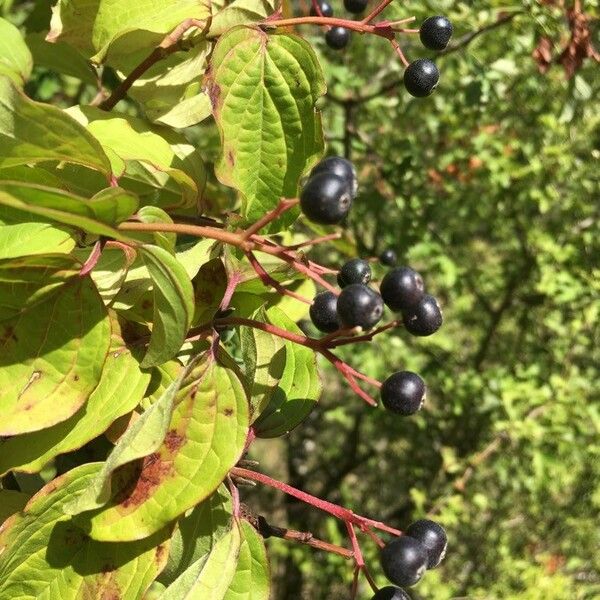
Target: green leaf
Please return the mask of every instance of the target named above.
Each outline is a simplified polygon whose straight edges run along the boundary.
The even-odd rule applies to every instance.
[[[315,352],[308,348],[286,341],[286,362],[284,371],[277,389],[271,397],[271,401],[254,425],[257,436],[265,438],[275,437],[286,434],[304,420],[314,407],[321,393],[321,384],[317,368]],[[267,311],[269,320],[272,324],[292,332],[301,333],[300,329],[278,308],[273,307]]]
[[[150,374],[141,371],[139,362],[125,345],[121,337],[119,323],[114,317],[111,322],[112,328],[111,345],[98,386],[92,392],[86,404],[67,420],[46,429],[9,438],[0,444],[0,473],[12,470],[30,473],[41,470],[46,463],[56,456],[79,448],[108,429],[113,421],[133,410],[141,401],[150,380]]]
[[[172,583],[178,576],[199,559],[210,553],[217,542],[230,531],[232,524],[232,503],[231,496],[224,485],[221,485],[212,495],[193,509],[183,518],[179,522],[171,540],[169,556],[166,567],[159,577],[159,581],[166,585]]]
[[[7,518],[16,513],[22,510],[29,500],[30,496],[28,494],[14,490],[0,489],[0,525],[2,525]]]
[[[0,259],[14,258],[39,254],[54,253],[62,253],[67,254],[71,252],[75,246],[75,241],[70,232],[50,224],[37,222],[22,222],[10,223],[9,218],[19,216],[19,212],[4,207],[0,207],[0,247]]]
[[[206,183],[206,176],[203,162],[197,150],[187,140],[184,136],[166,127],[158,126],[149,126],[147,122],[128,115],[109,113],[93,107],[78,106],[69,109],[68,113],[87,129],[102,145],[107,154],[111,158],[112,168],[117,177],[124,179],[123,185],[128,186],[128,179],[134,185],[152,186],[157,196],[152,203],[159,204],[165,208],[180,206],[192,207],[197,205]],[[173,194],[179,196],[174,202]],[[171,193],[165,196],[165,189]]]
[[[62,40],[74,46],[98,63],[103,62],[109,52],[111,58],[126,56],[142,49],[153,49],[165,35],[186,19],[191,18],[205,20],[209,15],[208,4],[192,0],[139,0],[124,7],[111,0],[60,0],[54,8],[48,41]]]
[[[194,279],[194,286],[196,302],[196,309],[194,319],[194,325],[201,325],[207,323],[215,314],[221,302],[226,288],[227,280],[227,275],[221,258],[215,258],[202,265]]]
[[[24,84],[30,76],[33,64],[31,55],[19,30],[9,22],[4,19],[0,18],[0,75],[6,75],[12,79],[19,87],[23,87]]]
[[[45,40],[45,34],[41,33],[31,33],[26,36],[26,41],[33,57],[33,61],[36,67],[43,67],[60,74],[75,77],[90,85],[97,86],[98,80],[98,75],[93,68],[89,61],[73,47],[65,43],[50,43]]]
[[[167,532],[161,532],[142,541],[124,544],[102,543],[90,539],[78,529],[64,512],[64,507],[86,488],[102,465],[97,463],[80,466],[51,482],[30,500],[22,513],[12,516],[0,529],[0,599],[38,600],[44,598],[59,598],[63,600],[79,600],[83,598],[118,598],[122,600],[139,600],[164,566],[168,549]]]
[[[163,209],[153,206],[144,206],[137,212],[137,216],[141,223],[173,223],[173,219]],[[176,233],[162,232],[154,232],[146,235],[146,237],[151,237],[152,242],[172,254],[175,254],[175,248],[177,237]]]
[[[91,279],[79,275],[75,262],[70,256],[37,256],[0,261],[0,340],[0,410],[2,417],[0,424],[0,435],[13,435],[42,429],[65,420],[75,413],[98,384],[109,347],[110,337],[110,325],[104,305]]]
[[[100,257],[90,274],[105,305],[109,306],[113,301],[120,291],[128,273],[129,268],[136,258],[136,253],[134,249],[128,246],[116,247],[109,247],[105,246],[102,250]],[[86,260],[90,252],[89,248],[77,249],[73,254],[83,262]]]
[[[239,27],[220,37],[213,54],[209,84],[214,116],[220,131],[223,150],[215,169],[220,182],[240,190],[243,200],[242,215],[251,222],[274,208],[282,197],[297,197],[300,176],[323,152],[323,139],[320,116],[315,107],[316,100],[326,91],[320,66],[310,44],[298,36],[285,34],[268,34],[258,29]],[[291,210],[269,227],[269,231],[283,230],[298,216],[298,210]]]
[[[109,501],[111,496],[111,476],[119,467],[155,452],[160,446],[166,435],[173,411],[175,398],[198,360],[197,360],[181,371],[180,375],[170,384],[158,400],[147,409],[121,437],[104,464],[102,469],[90,484],[85,492],[75,501],[66,507],[69,514],[75,514],[101,507]]]
[[[145,245],[140,248],[140,253],[152,279],[153,283],[154,315],[152,332],[149,347],[142,363],[142,367],[156,366],[174,357],[183,344],[194,314],[194,291],[190,280],[183,266],[167,251],[156,246]]]
[[[253,526],[243,519],[240,526],[242,537],[236,571],[227,591],[222,600],[268,600],[270,592],[270,575],[267,554],[263,539]]]
[[[119,188],[104,189],[89,200],[69,193],[62,190],[25,182],[0,181],[0,204],[22,211],[24,221],[31,221],[31,214],[38,215],[47,220],[63,223],[97,235],[102,235],[127,242],[131,239],[110,225],[125,220],[137,209],[137,199],[131,194]]]
[[[191,126],[211,116],[212,109],[209,97],[201,85],[201,78],[208,64],[207,58],[212,48],[212,44],[197,36],[193,40],[194,46],[185,53],[174,53],[152,66],[142,77],[135,81],[127,94],[140,104],[146,115],[151,121],[179,129]],[[124,78],[125,74],[120,75]]]
[[[209,37],[218,37],[234,27],[240,25],[246,25],[262,21],[274,12],[277,4],[276,0],[235,0],[228,2],[225,0],[212,0],[210,7],[213,15],[208,34]]]
[[[257,418],[268,404],[276,390],[283,373],[286,362],[286,351],[283,339],[279,337],[258,329],[243,327],[240,332],[240,343],[246,378],[251,384],[251,391],[250,402],[252,423]],[[252,318],[264,322],[268,322],[265,310],[261,309],[254,314]]]
[[[242,541],[239,526],[235,521],[231,530],[217,542],[210,553],[200,558],[181,574],[165,591],[161,596],[162,600],[179,600],[183,598],[191,600],[222,600],[226,593],[236,573],[238,558]]]
[[[86,166],[99,171],[108,178],[112,175],[110,162],[99,142],[71,117],[56,107],[29,100],[8,78],[0,76],[0,146],[3,150],[0,154],[0,168],[33,163],[43,161],[63,161]]]
[[[248,430],[248,406],[245,391],[235,372],[219,365],[209,353],[206,360],[191,373],[192,383],[178,393],[175,407],[163,443],[142,461],[130,464],[116,473],[113,481],[116,492],[107,506],[88,514],[81,514],[77,518],[94,539],[118,541],[140,539],[157,531],[212,494],[239,459],[243,451]]]

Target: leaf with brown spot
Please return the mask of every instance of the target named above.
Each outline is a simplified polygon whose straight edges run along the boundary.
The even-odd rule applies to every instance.
[[[120,541],[140,539],[154,533],[209,496],[225,478],[230,468],[236,464],[244,448],[249,424],[248,399],[237,373],[207,354],[205,360],[191,371],[185,385],[176,395],[170,420],[163,433],[160,445],[136,463],[126,465],[123,470],[114,473],[112,484],[113,492],[109,503],[103,508],[79,515],[77,520],[94,539]]]
[[[63,600],[77,600],[88,598],[111,600],[139,600],[166,564],[169,532],[164,530],[142,541],[118,544],[93,541],[78,528],[64,512],[65,505],[83,491],[101,468],[100,462],[75,468],[43,488],[27,504],[21,513],[13,516],[0,527],[0,599],[17,598],[21,600],[37,600],[41,598],[59,598]]]

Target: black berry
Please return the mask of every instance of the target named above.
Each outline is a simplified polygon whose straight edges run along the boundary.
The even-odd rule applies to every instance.
[[[300,200],[301,209],[305,216],[312,221],[323,224],[334,224],[340,222],[348,213],[352,203],[352,199],[345,181],[333,173],[323,172],[310,177],[301,193]]]
[[[404,74],[404,83],[405,87],[410,94],[415,97],[425,97],[431,94],[438,84],[439,78],[439,71],[435,63],[428,59],[417,59],[406,68]]]
[[[333,332],[340,328],[337,312],[337,296],[328,290],[317,295],[314,299],[309,311],[310,316],[313,323],[320,331],[327,333]]]
[[[356,258],[350,260],[343,265],[338,275],[338,283],[342,288],[348,285],[358,283],[366,285],[371,279],[371,269],[368,262],[360,258]]]
[[[444,50],[448,44],[453,32],[453,27],[451,22],[444,16],[431,16],[424,21],[421,26],[419,31],[422,44],[429,49],[439,51]]]
[[[317,0],[317,2],[323,17],[332,17],[334,13],[333,7],[325,0]],[[310,15],[313,16],[319,16],[314,6],[311,6]]]
[[[422,298],[424,294],[424,285],[423,280],[419,273],[408,267],[398,267],[388,272],[383,279],[380,288],[380,292],[386,305],[391,309],[395,311],[400,311],[409,309],[415,306]]]
[[[353,14],[359,14],[363,12],[368,4],[368,0],[344,0],[344,6],[347,11]]]
[[[406,530],[406,534],[418,540],[426,549],[428,555],[427,568],[432,569],[438,566],[444,558],[447,547],[447,536],[443,527],[434,521],[424,519],[413,522]]]
[[[388,586],[378,590],[378,592],[373,596],[371,600],[411,600],[411,598],[405,591],[400,588],[393,586]]]
[[[365,329],[371,329],[381,319],[383,312],[383,301],[380,295],[365,285],[359,284],[350,284],[342,290],[338,298],[337,307],[337,313],[341,323],[346,327],[355,327],[359,326]]]
[[[442,312],[436,299],[433,296],[425,294],[422,298],[412,309],[403,313],[403,321],[406,328],[411,334],[418,336],[428,336],[436,332],[441,326],[443,321]]]
[[[312,176],[318,173],[325,172],[329,172],[333,173],[346,181],[351,191],[352,199],[356,197],[358,189],[358,182],[355,169],[352,163],[348,160],[342,157],[336,156],[330,156],[320,161],[312,170],[310,175]]]
[[[418,540],[406,535],[404,535],[389,542],[381,551],[380,557],[383,570],[386,576],[392,583],[402,586],[411,586],[417,583],[422,577],[426,569],[427,559],[427,552],[424,546]]]
[[[391,249],[386,249],[380,254],[379,259],[381,263],[387,266],[394,266],[397,261],[397,256],[395,251]]]
[[[343,27],[335,26],[330,29],[325,35],[326,42],[329,47],[335,50],[340,50],[346,47],[349,42],[350,38],[350,31]]]
[[[393,374],[384,381],[380,390],[382,402],[387,410],[404,416],[408,416],[414,414],[422,408],[426,395],[426,387],[422,378],[418,375],[409,371],[401,371]]]

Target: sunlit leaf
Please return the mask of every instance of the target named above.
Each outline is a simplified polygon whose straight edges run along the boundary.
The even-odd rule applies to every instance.
[[[93,541],[77,528],[64,512],[64,506],[83,491],[100,468],[100,463],[79,466],[51,482],[29,501],[22,512],[10,518],[0,528],[0,598],[30,600],[57,598],[64,600],[80,600],[84,598],[118,598],[122,600],[139,600],[164,566],[168,550],[167,532],[160,532],[153,536],[137,542],[116,544]]]
[[[241,27],[232,30],[221,37],[214,50],[209,84],[214,116],[220,131],[222,140],[222,151],[216,167],[216,173],[221,182],[239,190],[243,198],[242,215],[250,221],[255,220],[274,208],[282,197],[297,197],[300,176],[323,151],[323,140],[319,113],[315,108],[316,101],[325,91],[322,73],[314,52],[308,42],[294,35],[282,34],[269,35],[258,29]],[[280,230],[289,225],[298,214],[298,210],[291,210],[269,227],[273,231]]]
[[[56,107],[31,101],[6,77],[0,76],[0,148],[0,168],[52,160],[63,161],[86,166],[99,171],[109,178],[111,174],[110,162],[99,142],[78,123],[63,111]]]
[[[39,430],[65,420],[75,413],[98,384],[109,348],[110,336],[110,324],[102,301],[90,277],[80,277],[74,260],[67,256],[40,256],[0,261],[0,366],[0,435],[10,435]]]

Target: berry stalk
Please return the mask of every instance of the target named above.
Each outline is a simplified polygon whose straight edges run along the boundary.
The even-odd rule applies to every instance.
[[[396,536],[402,535],[401,531],[388,526],[385,524],[356,514],[346,508],[324,500],[293,487],[285,483],[258,472],[239,467],[233,467],[230,471],[230,475],[257,482],[264,484],[279,490],[339,519],[347,523],[355,524],[361,528],[367,528],[372,527],[392,534]]]

